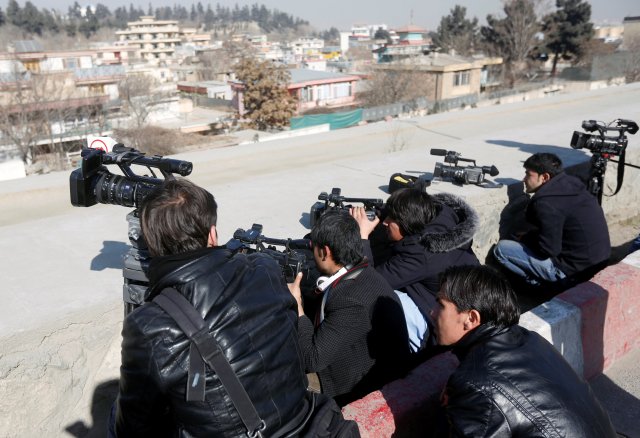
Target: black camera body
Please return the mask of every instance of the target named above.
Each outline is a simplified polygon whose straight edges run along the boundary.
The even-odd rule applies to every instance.
[[[262,234],[263,226],[260,224],[253,224],[251,229],[246,230],[239,228],[234,232],[233,237],[226,245],[229,250],[246,253],[259,252],[267,254],[276,260],[282,269],[283,276],[288,283],[293,282],[298,273],[302,272],[305,279],[310,279],[315,266],[312,255],[311,241],[308,239],[278,239],[266,237]],[[282,247],[281,251],[276,247]]]
[[[476,161],[472,159],[462,158],[460,153],[453,151],[448,151],[441,149],[431,149],[430,154],[438,156],[444,156],[444,162],[449,164],[440,163],[436,163],[433,174],[434,178],[451,181],[456,184],[470,184],[479,185],[485,182],[485,175],[488,174],[493,177],[498,175],[499,171],[494,165],[490,166],[477,166]],[[468,166],[457,166],[460,161],[473,163]]]
[[[145,197],[159,186],[167,179],[173,179],[175,173],[185,177],[192,172],[192,163],[158,156],[149,157],[133,148],[128,148],[121,144],[115,144],[111,153],[100,149],[84,148],[81,153],[81,165],[70,174],[70,198],[73,206],[89,207],[98,203],[118,205],[135,208],[127,215],[128,235],[131,247],[124,257],[123,275],[124,279],[123,292],[123,299],[126,315],[144,303],[147,296],[148,282],[148,269],[150,258],[142,233],[137,209],[141,204]],[[139,176],[132,170],[131,165],[145,166],[153,176]],[[120,168],[122,175],[111,173],[106,166],[115,164]],[[162,179],[153,172],[154,168],[160,172]]]
[[[618,156],[622,155],[626,148],[628,143],[625,133],[634,134],[638,131],[638,126],[634,121],[623,119],[616,119],[608,125],[598,121],[592,120],[586,120],[582,122],[582,128],[588,132],[599,131],[594,134],[589,134],[582,132],[574,131],[570,144],[573,149],[587,149],[595,154],[600,154],[604,156]],[[605,135],[610,131],[614,131],[619,134],[616,136]],[[610,125],[615,124],[615,126]]]
[[[325,212],[331,210],[339,210],[348,212],[352,205],[348,203],[361,203],[364,207],[368,218],[371,220],[381,211],[384,206],[384,202],[382,199],[350,197],[341,196],[341,188],[333,188],[330,194],[326,192],[321,192],[318,197],[318,201],[313,204],[310,210],[310,227],[313,227],[320,216]]]
[[[112,152],[104,152],[103,150],[86,148],[82,150],[80,167],[72,172],[70,176],[70,193],[72,205],[76,206],[89,207],[97,203],[114,204],[137,208],[145,197],[166,179],[171,179],[175,173],[185,177],[192,172],[192,163],[186,161],[164,158],[160,156],[146,157],[144,153],[140,152],[133,148],[128,148],[121,144],[115,144]],[[153,177],[136,175],[131,168],[133,164],[147,167],[151,170]],[[124,175],[112,174],[105,165],[117,165]],[[158,169],[164,178],[157,178],[152,168]]]

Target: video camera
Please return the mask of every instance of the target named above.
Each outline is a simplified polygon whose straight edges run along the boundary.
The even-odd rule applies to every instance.
[[[622,186],[625,166],[638,167],[625,162],[625,153],[628,142],[626,133],[635,134],[638,130],[638,124],[632,120],[622,119],[615,119],[607,125],[603,121],[587,120],[582,122],[582,128],[588,132],[599,132],[595,134],[589,134],[577,131],[573,133],[570,146],[575,149],[587,148],[592,154],[590,174],[587,185],[590,193],[597,197],[598,203],[602,203],[604,177],[609,159],[618,164],[617,175],[617,186],[612,196],[618,193]],[[618,136],[606,136],[609,131],[616,131]],[[612,159],[612,157],[620,157],[618,161]]]
[[[70,195],[72,206],[89,207],[98,203],[118,205],[135,208],[127,216],[129,240],[132,246],[124,257],[123,275],[124,279],[123,292],[123,299],[125,306],[125,315],[144,303],[147,294],[148,282],[147,272],[150,259],[142,233],[137,209],[141,204],[144,198],[167,179],[173,179],[175,173],[185,177],[192,172],[192,163],[158,156],[149,157],[135,149],[126,147],[107,137],[102,137],[97,141],[87,142],[91,145],[96,144],[104,145],[99,149],[89,147],[82,149],[80,167],[70,174]],[[131,169],[132,165],[145,166],[153,176],[139,176]],[[123,175],[113,174],[108,170],[107,165],[118,165]],[[158,169],[163,178],[158,178],[152,168]],[[108,142],[113,147],[105,147]]]
[[[436,156],[444,156],[445,163],[449,163],[448,166],[442,163],[436,163],[433,174],[434,178],[439,178],[443,180],[450,180],[457,184],[472,184],[479,185],[485,182],[485,175],[488,174],[493,177],[498,175],[499,171],[494,165],[490,166],[477,166],[476,161],[472,159],[462,158],[460,153],[453,151],[449,151],[442,149],[431,149],[430,154]],[[466,167],[458,166],[459,161],[473,163]]]
[[[229,250],[248,253],[255,252],[260,252],[268,254],[278,262],[282,269],[283,276],[288,283],[293,282],[299,272],[303,273],[304,277],[309,277],[310,264],[307,255],[302,250],[311,251],[311,241],[308,239],[276,239],[267,237],[262,234],[263,226],[260,224],[253,224],[251,229],[246,230],[239,228],[234,232],[233,239],[228,242],[226,246]],[[275,246],[282,246],[283,250],[278,250]]]
[[[310,210],[310,226],[313,227],[320,216],[325,212],[329,210],[343,210],[348,212],[352,205],[348,204],[354,202],[363,204],[368,218],[372,220],[376,215],[384,206],[384,201],[380,199],[368,198],[349,197],[341,196],[341,188],[333,188],[330,194],[325,192],[321,192],[318,197],[319,201],[314,203]]]
[[[77,206],[88,207],[98,203],[115,204],[127,207],[139,207],[143,199],[166,179],[172,179],[175,173],[185,177],[192,172],[192,163],[186,161],[164,158],[160,156],[146,157],[144,153],[118,143],[113,146],[112,152],[96,149],[86,148],[82,150],[80,167],[72,172],[70,178],[70,192],[72,205]],[[152,177],[136,175],[131,168],[133,164],[147,167],[152,173]],[[112,174],[105,166],[113,164],[117,165],[124,175]],[[158,178],[152,168],[157,168],[165,179]]]
[[[582,132],[574,131],[571,141],[570,146],[575,149],[580,149],[585,148],[595,154],[600,154],[608,156],[620,156],[626,148],[628,141],[625,133],[634,134],[638,131],[638,126],[634,121],[622,119],[616,119],[606,126],[603,122],[592,120],[586,120],[582,122],[582,129],[588,132],[593,132],[598,131],[598,134],[589,134]],[[607,136],[606,133],[613,130],[619,134],[616,136]],[[610,125],[615,124],[615,126]]]

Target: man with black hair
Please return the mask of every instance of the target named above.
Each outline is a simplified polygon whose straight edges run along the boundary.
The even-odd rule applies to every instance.
[[[441,399],[446,415],[448,431],[441,431],[441,436],[506,437],[549,437],[614,438],[616,434],[608,416],[585,381],[579,377],[556,349],[537,333],[528,331],[518,325],[519,311],[515,295],[508,281],[489,266],[475,267],[453,267],[444,272],[438,298],[438,307],[433,313],[436,335],[440,345],[450,346],[461,363],[449,378]]]
[[[608,228],[604,214],[595,196],[591,195],[582,181],[564,172],[561,160],[554,153],[535,153],[524,162],[525,174],[523,181],[526,193],[533,194],[525,212],[527,221],[533,228],[517,240],[501,240],[495,247],[493,252],[497,261],[508,270],[534,286],[544,282],[554,283],[586,280],[606,264],[610,256],[611,250]]]
[[[476,212],[462,199],[450,194],[437,194],[432,196],[421,190],[407,189],[396,190],[386,201],[382,222],[387,238],[390,243],[390,253],[381,255],[372,252],[369,237],[380,222],[379,217],[370,221],[362,207],[352,209],[352,214],[358,222],[366,256],[371,260],[375,260],[375,268],[397,292],[402,302],[408,324],[409,335],[413,351],[417,351],[424,348],[428,340],[428,320],[430,312],[435,306],[435,295],[438,290],[440,273],[450,266],[479,265],[478,260],[471,247],[478,220]]]
[[[300,289],[301,274],[289,288],[298,303],[298,333],[304,366],[307,373],[317,373],[323,393],[335,398],[339,405],[344,405],[382,387],[386,383],[400,377],[408,370],[410,354],[404,317],[399,301],[392,289],[364,258],[358,225],[352,217],[342,211],[328,211],[319,218],[311,232],[314,259],[320,272],[326,276],[319,279],[318,288],[324,295],[314,322],[304,314]]]
[[[263,253],[248,254],[233,253],[223,246],[217,246],[217,204],[210,193],[184,179],[167,181],[144,199],[141,211],[142,230],[152,256],[149,268],[149,288],[147,300],[151,301],[166,288],[172,288],[187,299],[204,320],[207,336],[213,336],[264,423],[263,436],[271,436],[277,431],[300,424],[309,410],[306,395],[307,378],[302,369],[296,331],[296,307],[282,276],[281,269],[274,259]],[[208,366],[202,375],[190,353],[190,341],[172,317],[153,301],[132,311],[123,322],[121,375],[115,415],[115,434],[120,437],[204,436],[213,437],[247,436],[248,432],[220,378]],[[202,399],[188,397],[189,391],[199,392]]]

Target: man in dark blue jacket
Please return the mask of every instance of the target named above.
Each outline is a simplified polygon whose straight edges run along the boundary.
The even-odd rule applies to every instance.
[[[494,249],[494,254],[498,262],[510,271],[534,285],[544,282],[556,282],[585,274],[593,275],[595,269],[604,265],[609,259],[611,250],[608,229],[604,214],[596,198],[587,191],[585,186],[579,179],[564,172],[561,160],[554,153],[536,153],[524,162],[525,176],[523,180],[526,192],[533,194],[526,211],[526,219],[534,228],[520,237],[520,241],[510,240],[501,240]]]
[[[449,379],[442,397],[442,404],[446,413],[448,431],[442,431],[438,436],[461,437],[554,437],[614,438],[616,434],[607,414],[594,395],[588,383],[578,376],[557,350],[537,333],[528,331],[518,325],[519,313],[515,295],[508,281],[490,267],[455,267],[445,271],[438,297],[438,307],[434,312],[435,332],[440,345],[451,346],[460,363]]]

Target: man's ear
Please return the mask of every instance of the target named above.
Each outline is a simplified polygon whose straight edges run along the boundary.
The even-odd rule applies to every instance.
[[[331,252],[330,248],[326,245],[325,245],[319,249],[322,257],[322,260],[324,260],[327,258],[328,258],[332,259]]]
[[[551,178],[551,175],[549,173],[545,172],[546,173],[542,173],[541,176],[543,180],[543,184],[544,183],[548,182]]]
[[[213,247],[217,246],[218,242],[217,230],[215,225],[212,225],[209,232],[207,246],[209,247]]]
[[[468,316],[466,322],[465,320],[464,326],[465,330],[472,330],[481,325],[481,317],[478,311],[474,309],[473,309],[468,312]]]

